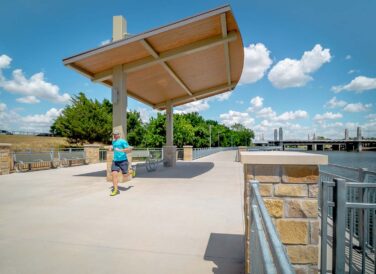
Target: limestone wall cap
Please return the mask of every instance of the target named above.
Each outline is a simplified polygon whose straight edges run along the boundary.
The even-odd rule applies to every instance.
[[[328,155],[315,154],[299,152],[275,151],[252,151],[250,152],[240,152],[241,158],[241,162],[244,164],[252,164],[275,165],[328,165]]]
[[[84,144],[84,147],[99,147],[102,145],[92,144]]]

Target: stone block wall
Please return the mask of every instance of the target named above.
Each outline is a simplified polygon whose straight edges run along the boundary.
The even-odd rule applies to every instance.
[[[192,161],[193,159],[193,146],[190,146],[186,145],[188,146],[183,146],[183,151],[184,149],[183,153],[184,161]]]
[[[89,164],[98,163],[99,163],[99,145],[84,145],[84,148],[85,156]]]
[[[260,183],[260,194],[263,196],[265,205],[271,216],[281,241],[284,245],[291,262],[297,273],[314,273],[318,272],[319,240],[318,196],[319,168],[315,165],[261,165],[245,164],[244,169],[246,183],[250,180],[258,180]],[[245,188],[245,196],[247,196],[250,190]],[[247,201],[246,199],[245,211],[248,215]],[[246,235],[246,240],[249,244],[249,235]],[[248,231],[248,221],[246,223],[246,231]]]
[[[5,143],[0,143],[0,175],[10,174],[12,159],[12,155],[10,150],[11,148],[11,144]]]

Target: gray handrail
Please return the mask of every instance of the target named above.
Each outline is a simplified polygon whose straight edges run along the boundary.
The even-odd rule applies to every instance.
[[[263,221],[265,225],[265,230],[267,237],[270,241],[269,245],[270,245],[272,253],[278,273],[295,273],[295,272],[287,255],[284,247],[279,238],[276,230],[269,214],[264,204],[263,199],[259,191],[259,182],[255,180],[250,180],[251,188],[258,205]]]

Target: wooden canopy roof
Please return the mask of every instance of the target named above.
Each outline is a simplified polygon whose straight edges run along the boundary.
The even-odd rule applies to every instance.
[[[127,74],[127,89],[128,95],[157,109],[165,109],[168,101],[174,106],[180,105],[200,99],[219,94],[234,89],[240,78],[242,72],[244,55],[241,35],[230,6],[224,6],[219,8],[152,30],[117,41],[105,45],[67,58],[63,60],[65,65],[89,77],[92,81],[99,82],[111,87],[113,67],[121,65]]]

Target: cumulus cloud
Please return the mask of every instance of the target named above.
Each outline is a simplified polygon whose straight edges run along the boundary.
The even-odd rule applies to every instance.
[[[351,112],[362,112],[370,110],[370,109],[372,106],[372,104],[353,103],[349,103],[351,104],[347,104],[344,108],[344,111]]]
[[[106,39],[108,40],[101,41],[100,46],[103,46],[110,43],[112,41],[110,39]]]
[[[269,107],[264,107],[266,108],[263,108],[256,113],[256,116],[260,118],[270,119],[274,119],[276,116],[276,112],[271,109],[273,108]]]
[[[347,102],[342,100],[337,100],[337,98],[335,97],[331,98],[325,105],[325,107],[330,108],[334,108],[343,107],[347,105]]]
[[[246,127],[249,128],[254,124],[254,119],[250,117],[248,113],[244,112],[245,113],[230,110],[228,113],[224,113],[220,115],[220,118],[223,124],[227,126],[231,126],[235,124],[241,124]]]
[[[175,109],[174,108],[174,113],[181,114],[189,113],[194,112],[200,112],[209,109],[209,105],[207,100],[203,99],[204,100],[193,101],[195,102],[188,103]]]
[[[66,93],[62,94],[59,93],[59,87],[46,81],[44,77],[44,73],[40,72],[33,75],[29,78],[26,77],[21,69],[17,69],[12,72],[12,79],[8,79],[2,74],[2,70],[9,67],[12,59],[6,55],[0,55],[0,88],[2,88],[10,93],[19,94],[26,96],[34,96],[35,98],[44,99],[57,103],[68,103],[70,100],[70,95]]]
[[[349,60],[353,57],[350,55],[346,55],[345,59],[348,60]]]
[[[259,96],[255,96],[257,97],[252,98],[250,102],[251,106],[246,110],[249,112],[253,112],[259,109],[263,106],[263,100],[265,99]]]
[[[266,48],[264,44],[260,43],[252,44],[245,48],[244,49],[244,65],[242,75],[239,83],[245,84],[257,82],[259,80],[264,76],[266,71],[268,70],[272,63],[270,56],[270,51]]]
[[[34,96],[27,96],[25,97],[21,97],[16,99],[17,102],[29,104],[35,104],[40,102],[40,100]]]
[[[205,100],[211,100],[224,101],[229,99],[232,94],[232,91],[229,91],[218,95],[216,95]]]
[[[306,111],[302,110],[298,110],[296,111],[291,111],[285,112],[278,116],[273,119],[276,121],[288,121],[292,120],[303,119],[308,117],[308,113]]]
[[[323,49],[321,45],[317,44],[311,51],[306,51],[303,55],[300,60],[293,59],[287,58],[283,60],[278,62],[269,72],[268,77],[274,87],[281,89],[292,87],[300,87],[304,86],[313,79],[310,74],[316,71],[325,63],[330,62],[331,58],[330,49]]]
[[[376,89],[376,78],[371,78],[363,76],[359,76],[355,78],[348,84],[344,85],[333,86],[331,90],[337,93],[344,91],[354,91],[358,93],[360,93],[364,91]]]
[[[318,122],[322,122],[326,120],[333,120],[342,118],[344,116],[340,113],[337,113],[327,112],[323,114],[316,114],[313,119]]]

